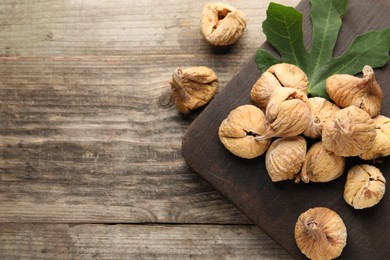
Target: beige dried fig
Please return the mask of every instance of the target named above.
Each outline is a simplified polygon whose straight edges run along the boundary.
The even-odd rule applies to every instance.
[[[231,153],[242,158],[251,159],[262,155],[267,149],[270,142],[269,140],[257,141],[255,140],[256,136],[263,134],[265,131],[265,117],[263,112],[258,108],[252,105],[242,105],[230,112],[227,118],[223,120],[219,128],[218,134],[221,142]]]
[[[203,106],[207,104],[214,96],[217,91],[218,87],[218,79],[214,71],[208,67],[202,66],[192,67],[184,69],[179,68],[175,70],[172,76],[172,81],[170,82],[171,88],[171,94],[175,102],[176,107],[178,111],[184,114],[189,114],[193,110]]]
[[[280,83],[276,77],[272,74],[266,70],[255,83],[252,88],[250,94],[250,96],[252,103],[264,110],[265,110],[270,98],[272,94],[276,88],[282,87]]]
[[[380,202],[384,195],[385,191],[385,185],[386,181],[383,175],[378,168],[365,164],[353,166],[348,172],[347,179],[345,184],[344,193],[344,198],[347,203],[356,209],[362,209],[371,207],[375,205]]]
[[[353,105],[362,109],[369,113],[371,117],[374,117],[380,113],[383,97],[383,95],[380,87],[376,80],[374,70],[369,66],[364,66],[363,71],[363,77],[361,78],[346,74],[337,74],[328,78],[326,82],[326,90],[330,98],[338,105],[344,108]]]
[[[307,95],[296,89],[285,87],[275,89],[270,99],[266,109],[266,125],[267,123],[266,132],[262,135],[255,138],[258,140],[262,140],[277,137],[285,137],[298,135],[305,131],[310,121],[310,109],[307,103]]]
[[[389,156],[390,154],[390,118],[387,117],[382,115],[379,115],[374,118],[373,118],[375,126],[376,133],[377,133],[375,138],[373,147],[365,152],[364,152],[358,156],[365,160],[373,160],[378,158],[381,157]]]
[[[301,252],[310,259],[321,260],[327,260],[336,258],[340,256],[347,242],[347,229],[341,217],[331,209],[323,207],[316,207],[308,210],[301,214],[298,219],[295,226],[295,240]]]
[[[272,66],[265,72],[259,78],[252,87],[250,95],[252,102],[257,106],[264,110],[265,109],[272,94],[275,88],[282,87],[288,87],[297,89],[308,95],[308,79],[306,75],[300,68],[295,65],[284,63],[280,63]]]
[[[354,106],[350,106],[342,109],[335,113],[335,116],[326,121],[322,133],[323,146],[328,150],[333,152],[337,155],[346,157],[357,156],[372,148],[374,144],[374,140],[376,136],[375,125],[374,121],[367,112]]]
[[[306,94],[307,96],[308,92],[308,79],[305,73],[297,66],[292,64],[284,63],[280,63],[272,66],[267,70],[276,77],[280,82],[283,87],[288,87],[292,88],[297,89]]]
[[[303,164],[301,172],[299,177],[303,182],[308,183],[309,181],[314,182],[328,182],[333,180],[341,176],[344,170],[345,164],[345,157],[335,155],[334,153],[327,150],[323,147],[322,142],[318,142],[313,144],[307,152],[305,160]]]
[[[301,136],[295,136],[293,137],[286,137],[277,139],[272,142],[266,153],[265,158],[265,165],[268,173],[270,177],[273,182],[281,181],[290,179],[294,179],[300,170],[306,154],[306,140]]]
[[[320,97],[313,97],[308,99],[308,104],[310,108],[311,113],[310,114],[310,122],[308,127],[303,133],[304,136],[315,139],[316,138],[320,138],[322,135],[322,130],[325,123],[329,118],[333,117],[336,112],[340,110],[338,106],[324,98]]]
[[[201,32],[204,37],[211,45],[218,46],[222,46],[231,45],[235,43],[242,35],[246,27],[246,19],[244,15],[232,6],[227,4],[221,3],[209,3],[204,6],[201,16]]]

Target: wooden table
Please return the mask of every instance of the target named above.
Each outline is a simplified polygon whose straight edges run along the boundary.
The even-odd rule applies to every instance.
[[[169,80],[175,68],[203,65],[211,67],[218,74],[221,90],[241,68],[265,40],[261,27],[269,1],[252,1],[238,0],[229,2],[247,15],[248,23],[244,36],[228,53],[218,54],[202,39],[199,29],[199,20],[202,6],[209,1],[151,0],[1,0],[0,5],[0,259],[190,259],[290,259],[289,254],[252,223],[212,187],[188,167],[181,154],[181,144],[184,133],[196,116],[182,117],[169,101]],[[282,4],[295,6],[299,0],[277,0]]]

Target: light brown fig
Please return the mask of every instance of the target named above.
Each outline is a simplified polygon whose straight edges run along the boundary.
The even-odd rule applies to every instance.
[[[317,142],[311,146],[307,152],[306,157],[301,170],[299,177],[296,181],[299,181],[300,178],[305,183],[312,182],[328,182],[333,180],[341,176],[344,170],[345,164],[345,158],[341,156],[335,155],[334,153],[327,150],[323,147],[322,142]]]
[[[335,113],[335,116],[326,121],[322,133],[322,139],[324,148],[335,153],[337,155],[346,157],[357,156],[372,148],[374,144],[374,140],[376,136],[375,125],[374,121],[367,112],[354,106],[350,106],[342,109]]]
[[[325,207],[314,207],[316,208],[311,208],[300,215],[296,223],[294,233],[297,246],[304,255],[310,259],[321,260],[327,260],[336,258],[340,256],[347,242],[347,229],[341,217],[334,211]]]
[[[267,124],[265,133],[255,138],[258,140],[262,140],[277,137],[282,137],[295,136],[301,134],[307,128],[310,121],[310,109],[307,103],[308,98],[304,93],[296,89],[285,87],[275,89],[270,99],[266,109],[266,124]]]
[[[250,96],[252,103],[264,110],[265,109],[272,94],[275,88],[282,87],[288,87],[297,89],[308,95],[308,79],[305,73],[298,67],[296,65],[284,63],[280,63],[272,66],[260,76],[260,78],[256,81],[251,90]]]
[[[230,112],[227,118],[223,120],[219,128],[218,134],[221,142],[230,152],[239,157],[249,159],[257,157],[263,154],[267,149],[270,142],[269,140],[257,141],[256,136],[264,134],[265,130],[265,117],[263,112],[255,106],[251,105],[242,105]]]
[[[259,107],[264,110],[265,110],[271,96],[273,92],[276,88],[282,87],[280,83],[276,77],[272,74],[266,70],[255,83],[252,88],[250,93],[250,97],[253,104]]]
[[[222,46],[231,45],[235,43],[242,35],[246,27],[246,19],[243,13],[242,13],[232,6],[224,3],[209,3],[204,6],[201,16],[201,20],[200,25],[202,34],[209,44],[216,46]]]
[[[382,115],[379,115],[374,118],[373,118],[375,126],[376,134],[373,147],[358,156],[364,160],[373,160],[378,158],[381,157],[389,156],[390,154],[390,118],[387,117]]]
[[[383,99],[383,95],[380,87],[377,81],[372,67],[367,65],[362,69],[363,77],[361,78],[346,74],[337,74],[328,78],[326,82],[326,90],[330,98],[339,106],[344,108],[353,105],[362,109],[369,113],[371,117],[374,117],[380,113]]]
[[[286,137],[277,139],[272,142],[266,153],[265,158],[265,165],[268,173],[270,177],[273,182],[281,181],[290,179],[294,179],[300,170],[306,154],[306,140],[301,136],[295,136],[293,137]]]
[[[171,88],[171,95],[174,99],[177,110],[183,114],[189,114],[193,110],[203,106],[207,104],[213,98],[217,91],[218,87],[218,80],[217,76],[213,70],[207,67],[203,66],[199,66],[197,67],[192,67],[184,69],[179,68],[175,70],[172,76],[172,81],[170,82]]]
[[[297,89],[306,94],[307,96],[308,92],[308,84],[309,82],[307,77],[305,73],[297,66],[292,64],[284,63],[280,63],[272,66],[268,68],[268,71],[272,74],[278,79],[283,87],[288,87],[292,88]]]
[[[324,98],[320,97],[312,97],[308,99],[308,104],[310,108],[311,113],[310,114],[310,122],[307,128],[303,133],[304,136],[315,139],[316,138],[321,138],[322,134],[322,130],[325,123],[329,118],[333,117],[336,112],[340,110],[338,106]]]
[[[347,178],[344,189],[344,198],[347,203],[356,209],[362,209],[372,207],[380,202],[384,195],[386,186],[385,185],[386,181],[383,175],[379,169],[373,166],[365,164],[360,164],[362,165],[357,165],[351,168],[348,172]]]

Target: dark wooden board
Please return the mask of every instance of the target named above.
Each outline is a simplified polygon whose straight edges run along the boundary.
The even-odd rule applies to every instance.
[[[299,214],[312,207],[323,206],[333,209],[343,218],[348,230],[348,241],[340,259],[387,259],[390,255],[390,196],[388,191],[379,204],[369,209],[361,210],[355,210],[344,202],[342,195],[346,174],[331,183],[319,184],[296,184],[291,181],[273,183],[266,172],[264,164],[264,156],[251,160],[241,159],[228,152],[218,140],[218,128],[223,119],[227,117],[229,112],[240,105],[250,104],[249,93],[254,83],[260,75],[253,57],[242,69],[224,88],[196,119],[185,134],[182,145],[183,156],[191,168],[209,182],[247,216],[296,258],[305,259],[294,242],[294,227]],[[386,0],[374,1],[376,2],[354,0],[349,3],[347,15],[343,18],[343,23],[334,55],[341,53],[357,35],[369,30],[380,29],[390,26],[390,2]],[[376,70],[377,78],[383,89],[384,95],[382,114],[390,117],[390,64],[383,68]],[[296,8],[304,13],[304,23],[305,45],[310,41],[309,2],[304,0]],[[376,164],[387,178],[390,169],[390,161],[387,157],[381,164]],[[355,158],[348,158],[346,171],[354,164],[362,162]],[[262,47],[269,48],[266,42]],[[389,188],[389,180],[386,187]]]

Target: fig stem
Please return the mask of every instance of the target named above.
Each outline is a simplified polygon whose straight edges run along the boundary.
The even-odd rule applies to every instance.
[[[305,224],[307,235],[311,237],[315,240],[317,241],[320,240],[327,240],[325,232],[320,228],[318,226],[317,222],[313,219],[309,219]]]

